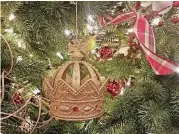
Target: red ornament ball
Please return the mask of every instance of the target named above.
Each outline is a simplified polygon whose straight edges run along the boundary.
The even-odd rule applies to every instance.
[[[22,98],[20,93],[15,93],[13,96],[13,103],[18,104],[24,104],[24,100]]]
[[[179,22],[179,18],[175,16],[171,18],[171,21],[175,24]]]
[[[113,53],[112,48],[111,48],[107,46],[104,46],[100,48],[99,53],[101,58],[103,59],[107,59],[112,57],[113,55]]]
[[[179,1],[174,1],[173,3],[173,7],[179,7]]]
[[[107,86],[107,90],[110,94],[114,96],[118,95],[118,94],[121,90],[120,91],[121,87],[120,84],[118,82],[114,81],[109,81]]]

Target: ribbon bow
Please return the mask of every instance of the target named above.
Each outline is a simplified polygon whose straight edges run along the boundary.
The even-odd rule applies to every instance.
[[[155,38],[152,27],[151,27],[146,19],[142,16],[135,12],[126,12],[128,13],[119,14],[115,17],[112,17],[108,15],[106,16],[98,16],[98,20],[101,27],[108,26],[106,25],[112,24],[114,25],[119,24],[122,22],[130,20],[135,20],[134,28],[134,32],[139,41],[141,46],[145,53],[146,57],[148,61],[152,67],[156,75],[166,75],[174,73],[179,67],[179,65],[172,61],[166,59],[162,57],[157,54],[156,53]]]

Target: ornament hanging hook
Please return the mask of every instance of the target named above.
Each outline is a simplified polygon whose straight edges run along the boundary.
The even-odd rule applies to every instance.
[[[78,12],[77,1],[76,2],[76,40],[78,37],[78,23],[77,25],[78,20],[77,16]]]

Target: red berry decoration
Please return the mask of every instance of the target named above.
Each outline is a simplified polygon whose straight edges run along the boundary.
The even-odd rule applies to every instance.
[[[175,24],[179,22],[179,18],[175,16],[171,18],[171,21]]]
[[[16,104],[24,104],[24,100],[22,98],[20,93],[15,93],[13,96],[13,102]]]
[[[179,1],[174,1],[173,3],[173,7],[179,7]]]
[[[100,51],[99,49],[100,57],[103,59],[107,59],[112,57],[113,56],[113,52],[111,48],[107,46],[102,46],[104,47],[101,47]]]
[[[121,89],[120,91],[121,87],[120,84],[118,82],[114,81],[110,81],[107,86],[107,91],[113,96],[119,95],[117,94],[120,93]]]
[[[164,24],[163,20],[162,22],[161,20],[158,24],[159,27],[162,27]]]
[[[76,112],[78,112],[79,111],[78,107],[73,107],[73,111]]]

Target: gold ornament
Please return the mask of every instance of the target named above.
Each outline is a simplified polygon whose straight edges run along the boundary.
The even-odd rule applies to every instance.
[[[103,94],[105,86],[106,80],[104,83],[104,79],[105,78],[101,79],[102,78],[95,67],[88,63],[82,60],[86,51],[85,46],[86,48],[87,43],[85,40],[79,39],[81,40],[73,40],[73,41],[69,43],[68,48],[69,46],[69,51],[71,54],[71,61],[66,62],[66,63],[59,67],[54,75],[45,77],[43,83],[43,87],[47,96],[50,100],[50,114],[56,118],[58,119],[72,121],[88,120],[90,119],[99,117],[103,115],[104,111],[104,94]]]
[[[86,48],[87,52],[89,52],[95,48],[96,40],[94,36],[87,35],[83,37],[85,38],[84,39],[86,42]]]

